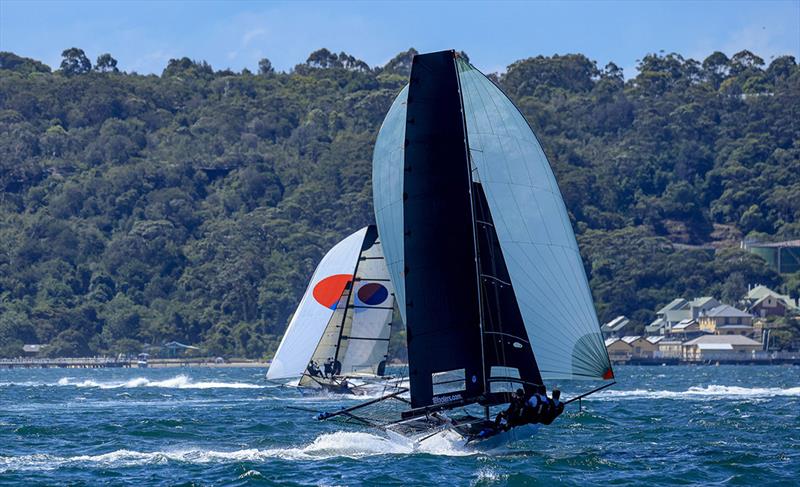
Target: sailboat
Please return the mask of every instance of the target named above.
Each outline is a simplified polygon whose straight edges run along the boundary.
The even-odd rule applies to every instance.
[[[355,232],[335,245],[319,263],[281,341],[266,376],[268,380],[291,379],[290,385],[313,390],[339,393],[362,394],[368,391],[368,385],[384,379],[395,300],[393,286],[388,273],[376,227],[372,224]]]
[[[373,157],[374,208],[388,268],[395,290],[397,304],[406,325],[411,408],[401,412],[400,419],[377,425],[384,430],[409,437],[428,438],[436,434],[454,435],[468,443],[495,441],[501,443],[531,434],[535,428],[516,428],[479,435],[491,430],[490,407],[508,403],[512,392],[520,388],[530,397],[540,385],[553,386],[558,380],[591,379],[611,381],[614,377],[573,230],[551,166],[527,121],[502,90],[453,50],[414,56],[409,82],[395,99],[379,131]],[[482,414],[455,415],[463,406],[482,407]],[[318,420],[339,416],[338,411],[318,414]],[[352,418],[358,405],[342,411]],[[387,400],[401,398],[395,393],[384,396]]]

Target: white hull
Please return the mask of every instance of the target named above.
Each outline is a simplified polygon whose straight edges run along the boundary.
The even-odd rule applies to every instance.
[[[408,378],[404,377],[355,376],[357,377],[347,377],[347,381],[348,387],[344,388],[340,385],[341,378],[337,378],[335,382],[329,379],[319,378],[309,384],[299,385],[299,379],[281,385],[285,387],[296,388],[302,395],[315,395],[346,394],[360,396],[377,396],[393,392],[399,388],[408,387]]]

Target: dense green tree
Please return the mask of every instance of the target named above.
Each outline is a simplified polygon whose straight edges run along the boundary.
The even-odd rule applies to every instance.
[[[172,340],[195,344],[216,355],[265,356],[273,352],[318,260],[336,241],[372,221],[371,154],[376,133],[393,99],[407,81],[415,49],[400,53],[384,66],[372,68],[351,55],[320,49],[289,73],[275,72],[267,60],[260,61],[257,75],[214,70],[208,63],[184,58],[170,60],[160,77],[129,74],[75,76],[92,70],[83,50],[67,49],[61,71],[11,53],[0,53],[0,355],[18,355],[24,343],[48,343],[50,356],[129,353]],[[511,65],[505,74],[490,75],[515,101],[539,137],[555,172],[576,231],[601,321],[624,313],[642,325],[652,320],[654,310],[676,297],[711,295],[733,302],[748,284],[763,283],[797,296],[798,276],[778,276],[760,259],[737,248],[742,237],[787,239],[800,237],[800,70],[793,56],[776,57],[767,67],[754,53],[744,51],[729,58],[717,52],[700,62],[674,54],[646,54],[628,80],[613,62],[602,69],[581,54],[523,59]],[[113,58],[99,57],[96,71],[114,71]]]
[[[101,55],[97,58],[95,66],[95,70],[99,72],[113,72],[115,73],[119,71],[117,67],[117,60],[112,57],[109,53],[106,53]]]
[[[73,47],[65,50],[61,54],[63,58],[60,68],[63,73],[68,76],[88,73],[92,68],[91,63],[82,49]]]
[[[274,74],[274,69],[270,60],[266,58],[262,58],[258,63],[258,73],[261,75],[267,75]]]

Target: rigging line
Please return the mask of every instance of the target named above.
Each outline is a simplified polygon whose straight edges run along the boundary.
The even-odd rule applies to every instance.
[[[480,276],[483,278],[489,279],[497,282],[506,286],[511,286],[512,284],[496,277],[488,274],[481,273]]]
[[[490,335],[501,335],[505,336],[518,340],[527,344],[531,343],[527,340],[521,337],[516,336],[508,333],[502,332],[490,331],[486,331],[485,334]]]
[[[496,236],[492,230],[484,230],[482,233],[486,241],[490,257],[491,271],[496,273],[500,267],[500,263],[497,254],[499,253],[502,257],[502,252],[498,250],[499,243],[496,238]],[[519,364],[508,359],[506,352],[507,347],[501,342],[491,341],[495,359],[499,365],[508,365],[510,361],[519,368]],[[482,285],[483,291],[487,296],[487,302],[492,298],[495,308],[499,310],[502,290],[493,285],[490,289],[485,282]],[[501,313],[497,317],[497,324],[490,313],[489,320],[492,329],[504,330],[504,325]],[[482,216],[490,212],[488,208],[481,204],[480,208]],[[481,184],[475,184],[476,191],[482,191]],[[519,311],[519,308],[514,295],[515,305]],[[532,355],[531,357],[535,364],[535,359]],[[490,332],[483,331],[486,335]],[[513,293],[513,287],[509,290]],[[524,329],[524,323],[522,325]]]
[[[485,393],[488,389],[488,385],[486,381],[486,370],[484,344],[483,330],[484,326],[484,315],[480,277],[481,268],[477,237],[476,212],[471,173],[472,165],[471,154],[469,148],[468,130],[466,123],[466,115],[463,97],[458,63],[458,59],[453,51],[453,65],[454,73],[457,83],[459,101],[460,117],[462,124],[462,128],[464,147],[466,157],[467,181],[470,203],[473,243],[475,260],[477,293],[479,313],[479,323],[482,377],[483,387]],[[485,414],[488,416],[488,407]]]
[[[335,351],[334,356],[334,367],[339,358],[339,353],[340,351],[345,322],[347,317],[347,310],[350,305],[351,298],[355,293],[355,283],[351,281],[350,289],[350,293],[348,294],[344,309],[341,323],[341,327],[339,331],[339,337],[337,342]],[[359,258],[356,259],[356,262],[352,276],[353,275],[354,279],[357,274],[359,265],[361,260],[360,256],[363,251],[359,250]],[[361,244],[363,247],[363,240]]]

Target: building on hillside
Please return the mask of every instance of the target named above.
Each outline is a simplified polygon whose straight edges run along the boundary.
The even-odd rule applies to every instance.
[[[663,318],[659,317],[645,327],[645,333],[652,336],[657,335],[663,335],[667,325],[666,322]]]
[[[731,306],[723,304],[715,307],[701,315],[698,321],[700,330],[719,335],[737,334],[738,335],[751,335],[753,331],[752,324],[752,315]]]
[[[614,363],[623,363],[629,361],[632,356],[633,347],[628,343],[619,338],[609,338],[604,341],[609,355],[610,360]]]
[[[706,333],[704,330],[700,330],[700,326],[698,321],[694,319],[685,319],[672,327],[670,335],[685,341],[696,337]]]
[[[690,361],[725,360],[745,360],[753,358],[756,352],[762,350],[762,344],[759,342],[747,337],[738,335],[705,335],[689,341],[683,344],[683,360]]]
[[[657,342],[657,350],[653,356],[657,358],[680,359],[683,357],[683,342],[679,340],[669,338],[665,338]]]
[[[45,344],[24,344],[23,347],[23,351],[26,356],[33,356],[38,355],[43,352],[43,350],[48,346]]]
[[[689,301],[682,298],[677,298],[657,311],[657,319],[646,328],[649,334],[670,334],[672,327],[684,320],[691,319],[697,319],[706,311],[720,305],[720,304],[714,297],[700,297]]]
[[[741,247],[758,256],[765,260],[771,268],[781,274],[788,273],[792,273],[800,271],[800,240],[787,241],[770,243],[764,243],[743,241]]]
[[[608,322],[601,326],[601,331],[605,339],[606,338],[624,336],[625,332],[632,331],[633,325],[631,321],[626,317],[621,315]]]
[[[785,316],[788,314],[800,312],[797,301],[793,299],[789,296],[780,294],[763,285],[757,285],[748,291],[742,301],[748,311],[754,316],[763,318],[774,316]]]
[[[644,336],[626,336],[620,339],[632,347],[631,353],[633,358],[652,358],[658,347],[652,342],[647,340]]]

